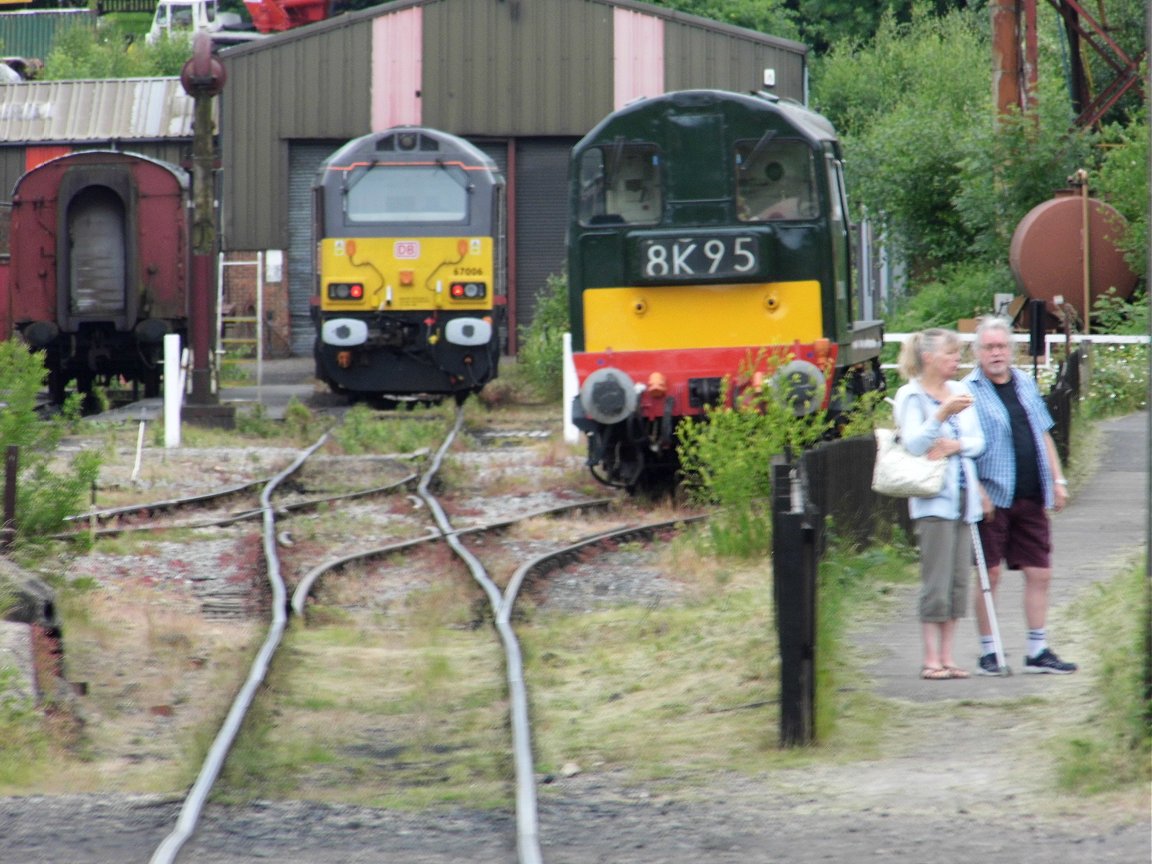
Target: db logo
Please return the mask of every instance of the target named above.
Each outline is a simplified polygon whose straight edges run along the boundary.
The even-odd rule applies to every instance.
[[[396,241],[394,244],[394,257],[397,259],[418,259],[420,256],[420,245],[419,241]]]

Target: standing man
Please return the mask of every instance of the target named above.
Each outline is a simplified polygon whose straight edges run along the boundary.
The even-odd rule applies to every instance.
[[[1068,674],[1077,671],[1076,664],[1063,661],[1047,646],[1046,622],[1051,576],[1051,538],[1047,507],[1061,511],[1067,502],[1067,484],[1050,431],[1054,423],[1034,382],[1012,366],[1011,324],[1004,318],[990,316],[982,319],[976,330],[977,368],[964,379],[972,392],[986,440],[985,451],[975,460],[983,491],[985,518],[978,525],[994,596],[1004,560],[1009,569],[1024,571],[1024,613],[1029,630],[1024,671],[1030,673]],[[980,674],[1000,674],[987,612],[978,595],[976,606],[981,639]]]

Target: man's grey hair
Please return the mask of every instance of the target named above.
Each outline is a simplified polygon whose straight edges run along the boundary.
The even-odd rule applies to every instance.
[[[1010,336],[1012,332],[1012,325],[1010,320],[1004,316],[994,315],[986,315],[981,318],[978,323],[975,331],[976,335],[977,344],[981,344],[983,335],[989,331],[996,330],[1001,331]]]

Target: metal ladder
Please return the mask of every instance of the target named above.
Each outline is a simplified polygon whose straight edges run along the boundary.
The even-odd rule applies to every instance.
[[[218,257],[217,298],[217,340],[216,353],[218,358],[222,358],[230,346],[254,346],[256,361],[256,375],[257,387],[262,384],[264,348],[264,251],[257,251],[255,259],[225,260],[223,252]],[[225,272],[228,267],[256,267],[255,315],[224,315]],[[232,329],[248,326],[252,328],[252,336],[234,336],[226,335]]]

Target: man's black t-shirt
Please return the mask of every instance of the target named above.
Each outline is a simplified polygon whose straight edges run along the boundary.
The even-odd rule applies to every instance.
[[[1010,380],[1003,384],[993,382],[993,386],[1008,412],[1016,464],[1016,480],[1014,497],[1041,501],[1043,496],[1037,450],[1027,415],[1017,396],[1014,380]]]

